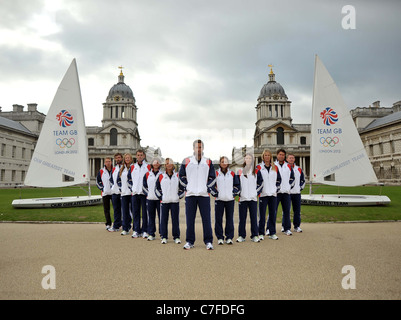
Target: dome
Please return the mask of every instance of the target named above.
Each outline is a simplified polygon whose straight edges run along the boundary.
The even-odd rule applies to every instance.
[[[132,89],[127,85],[124,82],[124,77],[122,73],[121,72],[118,78],[120,81],[111,88],[107,97],[107,101],[114,98],[112,97],[119,96],[120,98],[131,99],[135,100]]]
[[[279,97],[288,98],[286,94],[285,93],[284,89],[279,83],[275,81],[275,74],[271,72],[269,75],[269,80],[262,88],[259,95],[258,99],[266,97],[273,97],[274,95],[278,95]]]

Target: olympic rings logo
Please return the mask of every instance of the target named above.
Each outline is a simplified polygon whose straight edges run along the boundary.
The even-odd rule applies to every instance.
[[[328,137],[322,137],[320,138],[320,142],[323,146],[324,147],[333,147],[340,142],[338,137],[332,137],[334,138]]]
[[[71,139],[66,138],[62,139],[58,138],[56,141],[56,143],[59,147],[63,149],[64,148],[71,148],[75,143],[75,139],[73,138],[69,138]]]

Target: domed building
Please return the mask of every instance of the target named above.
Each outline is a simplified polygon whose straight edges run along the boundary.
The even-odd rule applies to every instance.
[[[112,86],[106,98],[106,102],[103,105],[103,118],[101,127],[87,126],[87,133],[91,179],[95,178],[97,173],[103,166],[105,157],[112,157],[118,152],[122,154],[131,153],[135,159],[135,154],[138,149],[144,149],[147,154],[147,159],[151,159],[155,153],[160,153],[160,149],[154,150],[148,150],[150,147],[142,148],[140,144],[140,135],[138,130],[136,101],[132,90],[124,81],[124,75],[121,69],[118,79],[118,82]]]
[[[278,149],[282,148],[296,156],[296,163],[301,166],[307,175],[309,171],[310,145],[310,124],[292,124],[291,111],[291,103],[282,85],[275,80],[275,75],[270,64],[269,81],[264,84],[257,99],[256,112],[257,120],[255,124],[254,143],[252,147],[233,148],[233,163],[241,164],[243,155],[249,151],[253,152],[257,163],[262,161],[261,155],[264,149],[269,149],[273,154],[274,159]]]

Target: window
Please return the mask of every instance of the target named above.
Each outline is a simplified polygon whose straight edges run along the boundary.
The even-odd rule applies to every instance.
[[[121,118],[125,118],[125,113],[124,106],[121,106]]]
[[[306,137],[302,136],[300,138],[300,144],[302,145],[306,145]]]
[[[115,118],[119,118],[118,111],[118,106],[116,106],[115,109]]]
[[[278,127],[277,130],[277,145],[283,145],[284,143],[284,129],[282,127]]]
[[[113,128],[110,131],[110,145],[117,145],[117,129]]]
[[[94,138],[88,138],[88,146],[94,146]]]

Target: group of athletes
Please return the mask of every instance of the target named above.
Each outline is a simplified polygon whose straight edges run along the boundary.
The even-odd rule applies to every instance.
[[[172,236],[175,243],[180,243],[179,208],[179,200],[185,196],[186,234],[186,242],[183,248],[189,250],[195,246],[195,221],[197,209],[199,208],[203,229],[203,241],[209,251],[213,249],[213,236],[211,214],[210,195],[215,197],[215,233],[218,245],[233,244],[234,232],[234,213],[235,197],[238,196],[239,209],[238,242],[244,242],[246,238],[246,219],[249,211],[252,242],[259,242],[266,237],[277,241],[276,228],[277,207],[281,203],[282,209],[282,231],[285,235],[292,236],[290,211],[292,206],[294,212],[293,223],[295,232],[301,232],[301,192],[305,185],[303,170],[295,164],[295,156],[282,149],[278,150],[274,162],[271,150],[264,150],[262,154],[262,162],[256,166],[253,154],[246,153],[241,169],[236,172],[230,171],[228,157],[222,156],[219,161],[219,170],[215,170],[212,161],[203,155],[204,143],[198,139],[193,142],[193,155],[183,160],[177,173],[172,158],[166,158],[164,163],[165,171],[160,170],[162,165],[160,158],[154,158],[150,164],[146,163],[144,150],[137,150],[135,164],[131,154],[114,154],[114,160],[110,157],[105,158],[104,166],[97,175],[97,186],[102,192],[103,205],[106,222],[106,231],[117,232],[121,230],[121,235],[129,235],[132,228],[132,239],[141,237],[150,241],[156,238],[156,214],[158,218],[158,227],[162,245],[168,242],[168,220],[171,213],[172,227]],[[114,211],[114,220],[112,224],[110,213],[110,201]],[[223,214],[226,222],[223,230]],[[268,210],[268,217],[266,222],[266,210]],[[259,221],[258,218],[258,200],[259,202]]]

